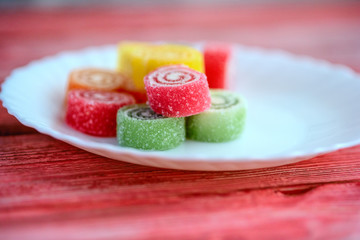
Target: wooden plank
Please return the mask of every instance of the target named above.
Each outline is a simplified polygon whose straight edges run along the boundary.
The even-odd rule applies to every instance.
[[[139,206],[157,204],[170,205],[188,198],[228,196],[238,192],[246,192],[257,189],[277,188],[289,195],[305,193],[315,187],[324,183],[341,182],[360,182],[360,146],[344,150],[298,163],[274,168],[229,172],[193,172],[151,168],[108,159],[94,155],[40,134],[30,135],[0,137],[0,159],[2,159],[0,167],[0,214],[0,220],[19,222],[23,218],[29,220],[35,217],[53,217],[65,211],[71,212],[83,208],[83,202],[87,202],[92,206],[99,206],[109,208],[116,208],[122,206]]]
[[[8,113],[6,109],[2,106],[0,106],[0,131],[0,136],[5,136],[12,135],[25,134],[36,133],[36,130],[33,129],[25,126],[20,123],[15,117],[9,114]],[[0,105],[3,103],[0,100]]]
[[[17,221],[3,221],[0,226],[0,238],[5,239],[63,239],[64,235],[68,239],[213,239],[336,239],[358,239],[360,235],[360,183],[351,183],[349,184],[330,184],[318,187],[304,193],[292,195],[285,194],[277,189],[266,189],[247,191],[236,191],[229,194],[206,195],[178,198],[174,198],[172,202],[163,203],[161,198],[152,199],[151,203],[134,205],[128,204],[111,205],[106,201],[101,204],[95,204],[91,201],[85,200],[75,209],[64,208],[62,202],[58,201],[49,206],[38,205],[37,211],[42,213],[38,216],[33,212],[29,212],[27,217],[32,216],[25,221],[25,216],[18,217]],[[53,208],[58,208],[57,214],[45,217]]]
[[[359,156],[360,152],[360,146],[342,150],[298,163],[280,167],[251,170],[223,172],[210,172],[180,171],[154,168],[131,164],[109,159],[92,154],[47,136],[39,134],[34,134],[30,135],[0,137],[0,167],[2,175],[2,182],[11,183],[35,180],[42,178],[58,178],[71,177],[75,174],[83,174],[85,178],[91,174],[101,172],[101,171],[119,173],[117,178],[132,182],[140,181],[140,183],[144,181],[171,181],[175,173],[177,178],[172,180],[177,182],[182,180],[191,182],[196,178],[206,181],[213,179],[217,181],[228,178],[232,180],[236,178],[248,179],[261,177],[265,178],[246,186],[239,184],[244,188],[252,188],[267,187],[272,185],[271,181],[276,182],[275,185],[290,185],[307,183],[322,182],[321,179],[328,181],[349,180],[358,179],[360,168]],[[125,172],[138,172],[142,174],[141,178],[132,179],[121,175]],[[146,172],[152,174],[155,172],[160,173],[158,177],[149,179],[145,176]],[[298,182],[291,181],[291,178],[295,178],[295,174]],[[336,178],[338,174],[342,178]],[[268,178],[272,180],[264,180]]]

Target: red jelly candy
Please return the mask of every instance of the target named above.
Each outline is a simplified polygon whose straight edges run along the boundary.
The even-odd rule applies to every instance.
[[[197,114],[210,108],[211,102],[209,89],[205,74],[199,72],[191,69],[183,65],[171,65],[169,66],[161,67],[150,73],[144,78],[145,87],[148,97],[148,103],[153,110],[157,113],[169,117],[183,117]]]
[[[230,61],[232,53],[230,44],[218,43],[209,43],[204,46],[204,52],[205,72],[208,80],[209,88],[218,88],[222,89],[229,88],[229,82],[228,82],[230,66]]]
[[[147,97],[146,92],[142,92],[138,91],[128,90],[120,89],[119,92],[123,92],[128,93],[134,97],[137,103],[146,103],[147,101]]]
[[[79,131],[92,135],[107,137],[116,136],[116,117],[118,109],[123,106],[136,103],[134,97],[129,94],[113,92],[108,92],[93,90],[72,90],[68,93],[67,100],[66,121],[68,125]]]

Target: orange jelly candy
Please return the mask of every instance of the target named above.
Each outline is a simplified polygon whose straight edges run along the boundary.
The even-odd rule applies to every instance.
[[[68,83],[68,90],[79,89],[93,90],[112,91],[116,91],[122,88],[126,89],[127,79],[122,75],[118,73],[113,71],[94,68],[86,68],[84,69],[78,69],[71,72],[69,76]]]
[[[120,73],[114,71],[96,68],[86,68],[82,69],[73,70],[70,74],[68,79],[68,83],[67,92],[77,89],[92,90],[112,92],[127,92],[131,94],[136,98],[137,102],[146,102],[146,95],[139,93],[133,91],[130,84],[132,84],[130,80]]]

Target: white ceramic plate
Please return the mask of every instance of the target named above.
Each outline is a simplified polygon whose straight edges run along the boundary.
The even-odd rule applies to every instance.
[[[64,114],[63,103],[68,73],[74,68],[92,66],[115,69],[116,61],[115,45],[89,48],[74,52],[65,52],[33,62],[26,66],[15,70],[6,80],[2,87],[1,98],[9,113],[13,115],[22,123],[44,133],[90,152],[110,158],[137,164],[167,168],[193,170],[205,170],[212,171],[250,169],[282,165],[306,159],[342,148],[360,144],[360,77],[348,68],[305,57],[297,57],[281,51],[266,51],[259,49],[237,46],[236,51],[237,86],[234,90],[242,94],[248,101],[248,115],[247,122],[243,135],[237,140],[226,143],[205,143],[189,141],[174,149],[166,151],[144,151],[117,145],[115,138],[101,138],[89,136],[76,131],[66,125],[63,119]]]

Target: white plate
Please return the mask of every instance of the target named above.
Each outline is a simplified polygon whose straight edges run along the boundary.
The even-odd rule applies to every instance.
[[[237,140],[226,143],[205,143],[189,141],[174,149],[166,151],[145,151],[118,146],[114,138],[101,138],[89,136],[76,131],[66,125],[63,119],[63,102],[68,72],[77,67],[93,66],[109,68],[115,68],[116,60],[115,45],[89,48],[74,52],[65,52],[33,62],[26,66],[15,70],[6,80],[2,87],[1,98],[9,113],[13,115],[22,123],[44,133],[90,152],[118,160],[139,164],[167,168],[193,170],[207,170],[211,171],[248,169],[275,166],[296,162],[339,149],[355,145],[360,143],[360,77],[348,68],[305,57],[297,57],[281,51],[266,51],[259,49],[237,46],[236,50],[237,86],[235,90],[241,93],[248,101],[248,115],[247,122],[243,135]]]

